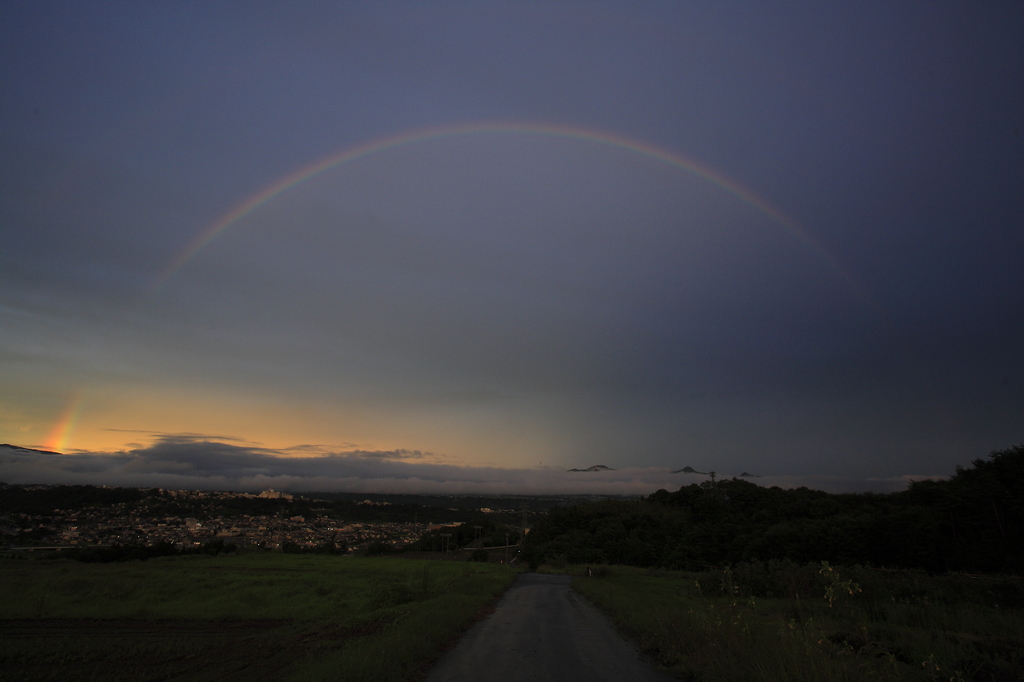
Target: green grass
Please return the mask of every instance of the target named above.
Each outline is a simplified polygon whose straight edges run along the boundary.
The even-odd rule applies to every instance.
[[[409,561],[391,558],[356,558],[252,554],[226,557],[177,557],[122,564],[85,564],[66,561],[0,560],[0,665],[5,680],[289,679],[304,680],[401,680],[414,678],[437,654],[440,646],[456,637],[486,605],[507,588],[516,574],[506,567],[475,563]]]
[[[820,573],[820,567],[787,566],[779,570],[792,575],[775,575],[776,583],[799,585],[803,591],[789,595],[761,596],[732,571],[692,573],[613,567],[602,577],[585,577],[585,569],[573,566],[563,570],[575,574],[573,587],[608,613],[620,627],[671,672],[686,680],[806,682],[872,680],[947,682],[1014,682],[1024,679],[1024,614],[1020,608],[996,604],[989,598],[998,585],[982,585],[983,580],[966,576],[935,578],[919,575],[887,575],[860,569]],[[848,581],[847,575],[866,576],[860,591],[834,590],[831,607],[826,595],[827,587]],[[953,589],[956,579],[963,583],[962,590]]]

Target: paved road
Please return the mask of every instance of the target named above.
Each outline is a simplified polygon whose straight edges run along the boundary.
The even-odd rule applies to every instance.
[[[428,676],[427,682],[520,682],[537,681],[580,682],[667,682],[676,678],[654,670],[641,654],[622,639],[605,616],[571,589],[569,576],[524,573],[519,575],[513,585],[498,603],[493,614],[470,629],[454,648],[443,655]]]

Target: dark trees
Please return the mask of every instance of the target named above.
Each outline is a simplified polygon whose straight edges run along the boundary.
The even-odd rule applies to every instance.
[[[741,478],[681,487],[677,492],[659,490],[644,500],[632,502],[605,502],[554,508],[527,535],[526,558],[533,564],[556,558],[574,563],[611,563],[693,569],[751,560],[827,561],[847,565],[860,563],[897,568],[1024,573],[1024,455],[1024,446],[1017,446],[974,461],[971,468],[959,468],[949,480],[913,482],[906,491],[889,494],[830,494],[805,488],[790,490],[760,487]]]

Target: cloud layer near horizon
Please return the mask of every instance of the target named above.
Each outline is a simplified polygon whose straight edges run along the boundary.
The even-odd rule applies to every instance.
[[[578,494],[645,495],[662,488],[670,490],[707,480],[707,476],[677,473],[662,467],[633,467],[597,472],[572,472],[550,468],[499,468],[436,463],[430,453],[409,450],[324,452],[319,446],[299,446],[300,451],[316,453],[291,456],[285,451],[213,441],[194,436],[162,435],[149,446],[117,452],[95,452],[61,455],[9,447],[0,448],[0,481],[11,484],[80,484],[191,489],[254,491],[268,488],[296,492],[352,492],[462,494]],[[749,479],[759,485],[789,488],[804,486],[829,492],[891,492],[903,489],[913,480],[935,476],[906,476],[866,479],[811,475],[754,477]]]

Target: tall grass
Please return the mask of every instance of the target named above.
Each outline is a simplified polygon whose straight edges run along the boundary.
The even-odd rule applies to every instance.
[[[400,601],[409,601],[453,589],[465,570],[462,564],[371,558],[308,557],[267,553],[235,557],[175,557],[123,564],[88,564],[42,561],[0,561],[0,596],[4,604],[2,618],[179,618],[222,619],[336,618],[367,612]],[[481,571],[498,574],[506,573],[486,565]]]
[[[1013,596],[1018,594],[1019,582],[1013,579],[981,579],[962,576],[931,578],[922,574],[886,574],[864,569],[842,569],[781,564],[770,570],[763,563],[698,574],[614,567],[605,578],[590,578],[577,569],[573,587],[607,611],[620,626],[671,671],[687,680],[751,681],[891,680],[1006,682],[1024,680],[1024,614]],[[829,588],[842,583],[845,588],[833,591],[830,604]],[[1000,594],[1005,603],[992,600]]]
[[[408,679],[425,669],[426,663],[433,659],[442,645],[452,641],[480,611],[481,598],[492,599],[500,594],[508,584],[498,585],[481,573],[466,571],[458,590],[445,590],[419,603],[414,610],[400,605],[387,614],[388,619],[381,631],[317,658],[309,658],[294,670],[290,680],[306,682],[349,680],[372,682]]]
[[[516,575],[506,567],[491,564],[266,554],[217,557],[171,557],[135,563],[101,564],[37,560],[0,560],[0,626],[8,636],[0,637],[0,663],[5,679],[90,679],[98,674],[109,680],[161,679],[182,674],[191,679],[215,679],[233,667],[252,665],[244,656],[266,658],[268,679],[336,679],[399,680],[408,678],[438,654],[438,645],[457,636],[483,607],[506,589]]]

